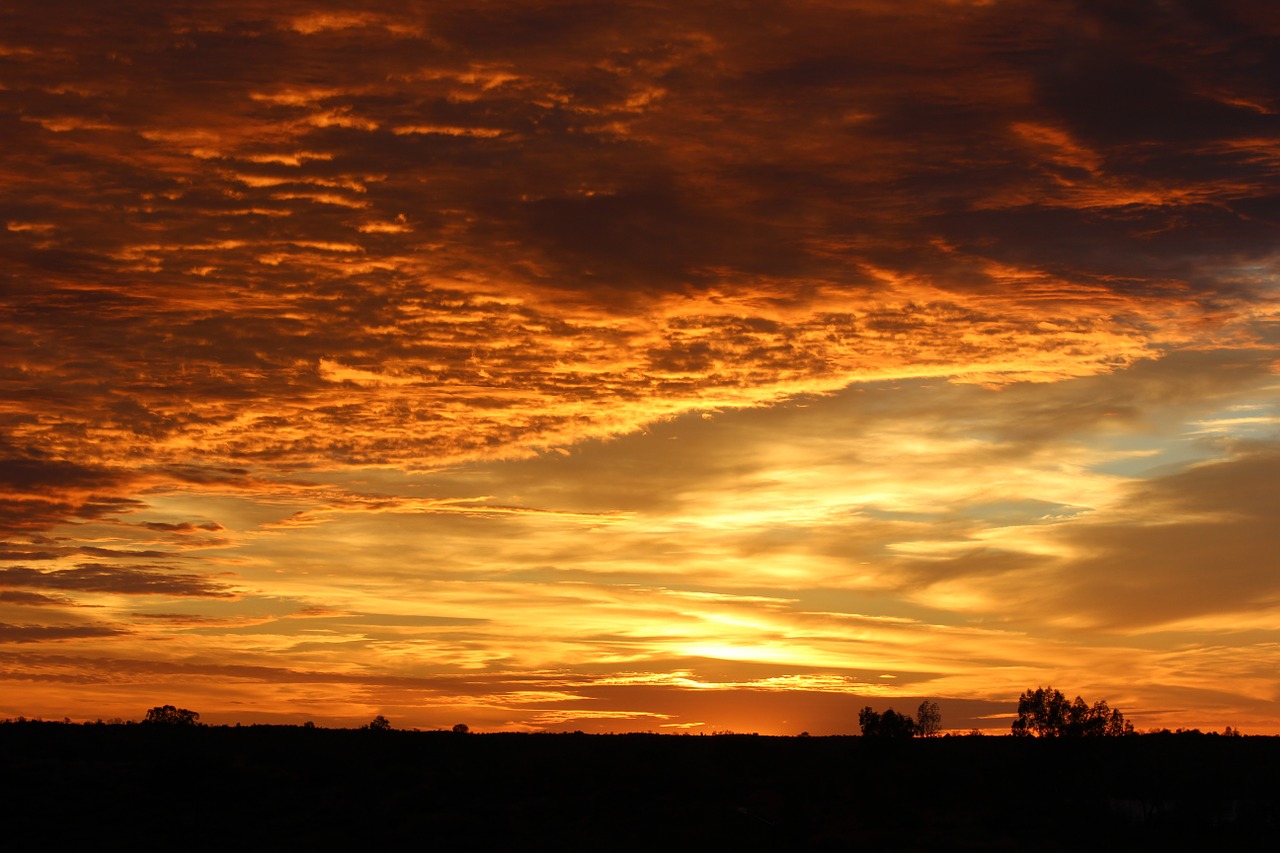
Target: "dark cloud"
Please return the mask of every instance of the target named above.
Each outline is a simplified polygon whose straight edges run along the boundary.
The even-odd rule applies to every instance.
[[[1177,55],[1183,46],[1167,38],[1161,46],[1168,51],[1157,64],[1122,50],[1119,41],[1129,45],[1144,39],[1148,52],[1161,38],[1150,19],[1135,25],[1110,44],[1094,41],[1074,45],[1054,54],[1037,73],[1041,107],[1064,119],[1069,129],[1087,142],[1104,146],[1123,146],[1157,142],[1167,151],[1169,145],[1201,145],[1209,141],[1274,133],[1275,119],[1243,104],[1231,104],[1219,99],[1224,93],[1196,91],[1206,83],[1203,77],[1186,78],[1185,54]],[[1229,45],[1215,40],[1215,50],[1231,50]],[[1122,149],[1118,153],[1122,159],[1130,153]],[[1194,160],[1196,149],[1185,152]]]
[[[90,556],[120,559],[127,558],[170,558],[175,555],[165,551],[148,550],[142,551],[114,549],[91,546],[82,546],[77,549],[80,553]]]
[[[12,547],[0,550],[0,561],[10,562],[15,561],[38,561],[55,559],[63,555],[57,551],[29,549],[20,546]]]
[[[594,428],[557,404],[672,398],[809,377],[835,383],[852,369],[787,310],[838,318],[823,302],[894,290],[894,275],[953,291],[1017,294],[1025,283],[992,279],[991,262],[1014,265],[1025,279],[1045,272],[1115,293],[1118,326],[1145,300],[1202,299],[1251,287],[1218,271],[1262,258],[1271,244],[1275,117],[1257,75],[1274,74],[1274,32],[1263,12],[1240,5],[1212,14],[1192,4],[1148,4],[1134,17],[1091,4],[1016,2],[984,7],[797,4],[730,14],[716,4],[635,8],[593,4],[433,4],[428,15],[371,5],[358,12],[322,5],[271,10],[234,2],[184,10],[143,3],[145,15],[92,13],[61,29],[16,7],[5,12],[12,86],[0,93],[14,119],[1,167],[16,189],[4,209],[9,315],[13,394],[42,411],[46,426],[10,416],[9,425],[31,447],[56,439],[76,455],[160,453],[193,440],[214,456],[286,465],[326,458],[369,463],[422,454],[472,456]],[[735,307],[702,312],[699,342],[675,328],[642,328],[617,321],[684,297],[728,301]],[[916,312],[901,313],[897,341],[877,321],[839,329],[848,348],[872,332],[878,358],[914,359],[910,338],[937,328]],[[335,388],[325,360],[407,381],[395,395]],[[504,420],[475,397],[465,420],[446,413],[459,387],[477,389],[521,417]],[[939,362],[998,356],[1000,338],[966,352],[939,350]],[[757,331],[734,339],[738,322],[786,323],[773,341]],[[278,415],[239,420],[246,405],[265,398]],[[633,346],[651,353],[648,363],[622,366]],[[995,311],[993,319],[1019,329],[1034,322]]]
[[[170,624],[177,626],[226,625],[228,621],[223,617],[219,617],[196,614],[170,613],[136,613],[136,617],[141,619]]]
[[[93,639],[127,635],[127,631],[107,626],[47,626],[15,625],[0,623],[0,642],[11,643],[42,643],[65,640]]]
[[[215,465],[203,466],[194,464],[166,465],[162,470],[167,475],[172,477],[180,482],[205,485],[210,484],[225,484],[234,485],[244,483],[249,472],[246,468],[229,468]]]
[[[157,595],[206,598],[234,598],[235,594],[229,585],[200,575],[140,567],[125,567],[84,564],[73,568],[45,571],[19,566],[0,569],[0,586],[34,589],[50,589],[130,595]]]
[[[62,596],[50,596],[42,594],[16,590],[0,589],[0,603],[30,606],[73,606],[74,602],[70,599]]]
[[[59,459],[23,458],[0,459],[0,484],[6,491],[29,493],[57,493],[67,489],[90,490],[115,485],[128,478],[127,474],[103,468],[83,465]]]
[[[141,501],[123,494],[137,479],[135,474],[122,469],[80,464],[66,460],[39,456],[10,456],[0,461],[0,535],[39,531],[59,522],[75,519],[96,519],[111,515],[129,513],[143,506]],[[118,494],[101,494],[112,490]]]
[[[181,534],[194,533],[198,531],[217,532],[225,529],[222,525],[216,522],[209,522],[198,524],[187,522],[176,523],[162,522],[146,522],[142,526],[149,530]]]
[[[399,687],[424,691],[463,691],[470,685],[489,682],[509,688],[523,688],[539,684],[543,678],[515,673],[488,674],[484,673],[448,674],[430,677],[411,677],[374,673],[337,673],[279,666],[198,662],[179,662],[121,656],[112,658],[109,663],[110,671],[127,676],[184,676],[190,678],[214,677],[220,679],[241,679],[261,683],[310,683],[383,687]],[[61,679],[60,669],[65,667],[79,670],[102,671],[105,662],[98,657],[44,654],[34,657],[0,652],[0,663],[6,664],[9,672],[0,671],[0,679],[27,665],[39,671],[32,673],[22,673],[25,677]]]

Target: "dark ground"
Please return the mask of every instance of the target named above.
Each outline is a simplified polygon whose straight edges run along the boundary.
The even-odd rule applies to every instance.
[[[997,737],[959,737],[888,743],[852,737],[783,738],[746,736],[452,734],[256,726],[241,728],[146,725],[75,725],[32,722],[0,724],[0,849],[35,850],[355,849],[360,850],[921,850],[1200,850],[1271,849],[1280,826],[1280,738],[1167,735],[1051,741]]]

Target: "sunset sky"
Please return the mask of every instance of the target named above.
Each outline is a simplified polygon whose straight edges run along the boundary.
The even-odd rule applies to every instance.
[[[1043,684],[1119,707],[1136,724],[1280,734],[1280,6],[1270,0],[850,0],[846,2],[348,2],[0,2],[0,717],[136,718],[166,702],[198,711],[203,722],[362,724],[381,713],[398,728],[854,734],[860,706],[913,711],[923,698],[939,702],[944,729],[1007,731],[1020,692]]]

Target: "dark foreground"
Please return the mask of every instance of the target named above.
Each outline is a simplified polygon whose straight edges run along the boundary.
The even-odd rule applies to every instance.
[[[1069,742],[971,736],[892,743],[850,738],[632,735],[492,735],[261,727],[84,726],[26,722],[0,726],[0,811],[4,850],[380,849],[455,850],[973,850],[1270,849],[1280,825],[1280,742],[1277,738],[1159,735]]]

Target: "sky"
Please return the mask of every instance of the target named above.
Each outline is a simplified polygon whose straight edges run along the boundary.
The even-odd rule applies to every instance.
[[[944,730],[1007,732],[1020,692],[1044,685],[1120,708],[1136,726],[1280,733],[1280,7],[1268,0],[872,0],[792,2],[347,2],[0,2],[0,717],[136,719],[160,703],[195,709],[204,722],[362,724],[381,713],[396,726],[497,731],[856,733],[857,710],[939,703]]]

